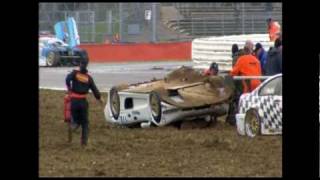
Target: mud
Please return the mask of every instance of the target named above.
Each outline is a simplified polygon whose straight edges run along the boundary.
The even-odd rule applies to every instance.
[[[201,75],[201,72],[195,70],[189,67],[183,66],[182,67],[173,71],[169,73],[161,80],[153,80],[151,81],[129,86],[118,86],[118,89],[129,92],[142,93],[148,93],[154,91],[158,93],[163,101],[174,106],[184,108],[198,107],[208,105],[213,105],[228,102],[232,96],[232,91],[231,87],[224,83],[224,78],[219,76],[212,76],[210,77]],[[171,99],[172,94],[178,94],[183,100],[183,102],[177,102]]]
[[[63,121],[63,98],[66,93],[46,90],[40,90],[39,97],[39,176],[62,177],[68,176],[75,177],[91,176],[98,177],[106,176],[111,177],[140,177],[153,176],[166,177],[170,176],[177,177],[198,177],[240,177],[282,176],[282,136],[263,136],[252,139],[238,135],[235,127],[228,125],[222,117],[214,126],[198,127],[191,126],[180,129],[173,126],[146,129],[136,128],[121,128],[112,126],[106,123],[103,113],[104,106],[95,101],[92,94],[88,96],[90,128],[89,143],[85,149],[80,146],[80,130],[74,134],[72,143],[67,143],[67,130],[66,125]],[[103,93],[102,97],[106,100],[107,94]]]

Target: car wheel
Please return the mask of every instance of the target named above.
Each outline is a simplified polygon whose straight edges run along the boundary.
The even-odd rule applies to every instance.
[[[159,95],[155,92],[151,92],[149,98],[149,102],[152,116],[157,123],[160,123],[162,110],[161,107],[161,101]]]
[[[48,54],[47,59],[46,57],[46,62],[47,66],[49,66],[53,67],[58,65],[59,64],[59,60],[60,58],[58,52],[50,51]]]
[[[119,116],[120,112],[120,99],[117,89],[114,87],[112,87],[110,91],[109,98],[110,103],[111,109],[110,107],[112,115],[115,120],[117,120]]]
[[[250,109],[246,112],[245,119],[245,130],[246,134],[250,137],[254,137],[260,134],[261,127],[261,123],[259,115],[256,109]]]

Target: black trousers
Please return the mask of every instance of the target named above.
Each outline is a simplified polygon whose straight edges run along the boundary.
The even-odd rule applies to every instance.
[[[238,108],[239,100],[243,90],[242,83],[241,81],[235,81],[235,87],[234,94],[232,98],[232,102],[229,105],[229,109],[228,114],[226,120],[228,122],[233,125],[237,124],[236,123],[236,119],[235,116],[237,112],[238,114]]]
[[[89,130],[88,110],[88,108],[89,108],[87,100],[84,98],[79,99],[75,98],[72,98],[71,101],[71,112],[73,120],[73,121],[79,125],[81,125],[82,130],[81,137],[81,144],[86,145],[88,140]]]

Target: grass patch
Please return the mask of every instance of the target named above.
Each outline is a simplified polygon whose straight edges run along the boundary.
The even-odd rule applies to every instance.
[[[200,176],[204,177],[229,176],[282,176],[282,136],[261,136],[253,139],[238,136],[235,127],[232,127],[220,120],[215,127],[200,129],[188,129],[180,130],[170,126],[161,128],[135,129],[112,127],[105,121],[103,111],[104,107],[98,104],[91,93],[88,98],[89,104],[89,118],[90,124],[89,145],[84,150],[80,145],[80,131],[75,133],[71,144],[67,143],[67,128],[63,120],[63,99],[65,92],[60,91],[40,90],[39,95],[40,111],[39,118],[39,176],[46,176],[140,176]],[[102,97],[108,98],[105,92]]]

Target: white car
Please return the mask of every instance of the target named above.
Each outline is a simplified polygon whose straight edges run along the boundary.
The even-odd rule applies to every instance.
[[[271,135],[282,134],[282,74],[279,74],[272,76],[259,85],[255,90],[250,93],[245,93],[240,97],[238,109],[240,111],[236,115],[236,121],[238,133],[241,135],[246,135],[250,137],[254,137],[258,135]]]
[[[142,127],[150,127],[150,125],[159,126],[164,126],[171,123],[199,119],[204,119],[208,122],[227,113],[230,98],[232,95],[232,90],[224,83],[224,79],[218,76],[212,77],[206,77],[191,68],[183,67],[170,73],[163,79],[132,85],[122,88],[110,88],[108,95],[108,100],[104,111],[106,120],[108,123],[125,126],[138,125]]]
[[[83,49],[76,47],[71,48],[68,44],[57,38],[53,37],[40,37],[39,40],[39,66],[62,66],[69,65],[76,66],[79,64],[80,60],[85,59],[88,57],[87,52]]]
[[[56,55],[52,52],[54,52],[56,48],[58,52],[60,49],[64,50],[68,48],[68,44],[65,43],[59,39],[54,37],[50,37],[46,36],[47,37],[40,37],[39,40],[39,66],[51,66],[54,64],[53,60],[54,60],[53,56]]]
[[[48,32],[42,31],[39,35],[39,66],[48,66],[52,67],[59,66],[75,66],[79,65],[80,61],[84,60],[87,61],[88,57],[86,50],[79,48],[80,40],[75,20],[71,16],[65,21],[61,21],[56,23],[54,27],[55,31],[55,36],[54,36]]]

